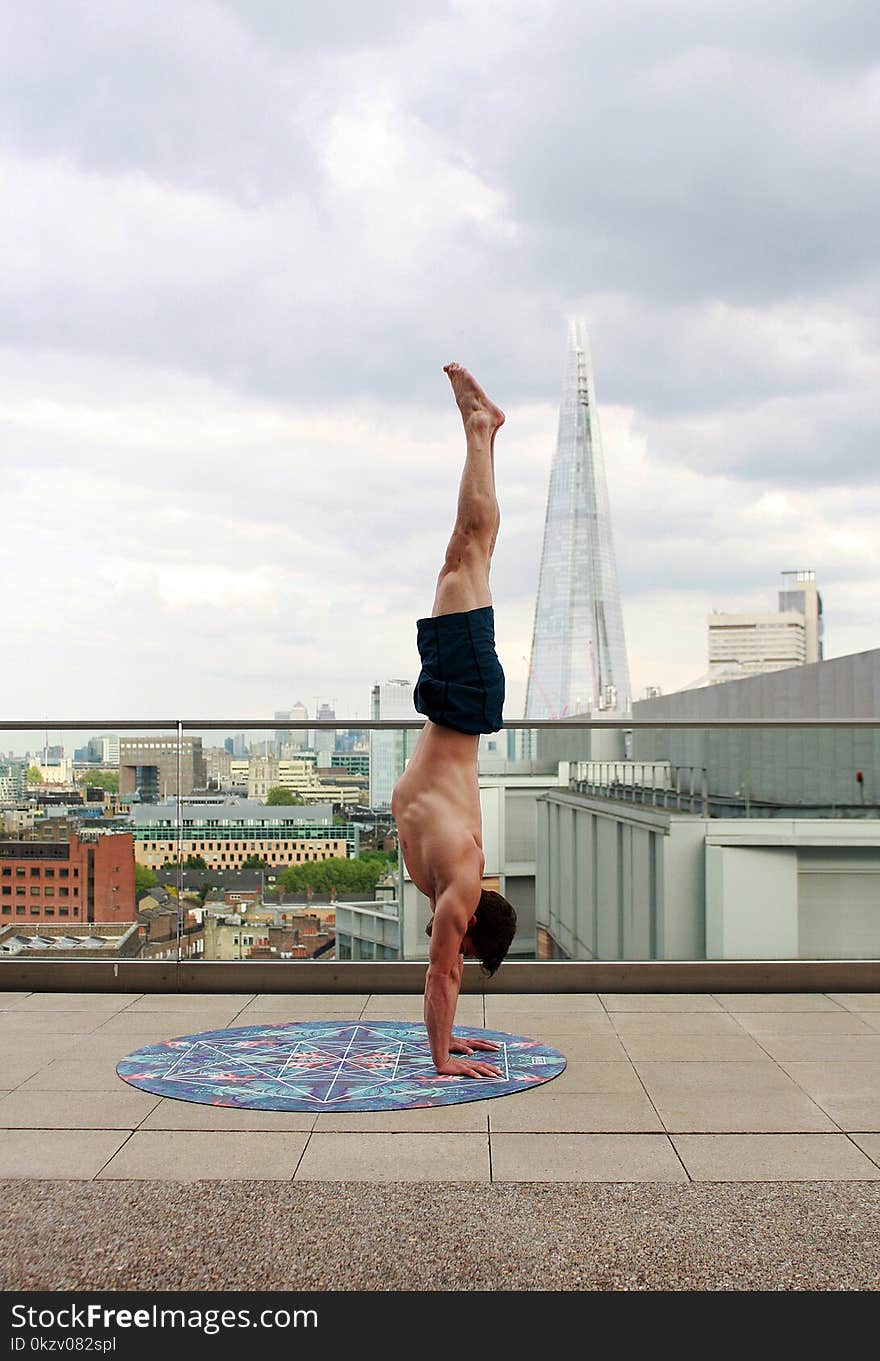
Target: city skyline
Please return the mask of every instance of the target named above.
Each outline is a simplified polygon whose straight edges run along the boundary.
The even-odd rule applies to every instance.
[[[383,6],[381,16],[342,2],[321,19],[229,0],[182,0],[191,22],[122,0],[109,26],[91,9],[10,5],[0,94],[4,115],[0,379],[4,625],[0,720],[68,715],[269,715],[291,698],[333,697],[337,714],[365,718],[375,677],[415,673],[415,620],[427,611],[451,526],[464,445],[441,365],[464,362],[508,414],[495,448],[502,522],[492,573],[498,651],[507,674],[507,715],[522,717],[548,477],[557,430],[559,325],[572,312],[590,319],[633,694],[685,685],[705,669],[705,614],[762,610],[768,582],[789,563],[810,563],[823,583],[829,659],[874,646],[880,563],[876,545],[880,260],[874,232],[877,111],[872,74],[880,41],[875,8],[852,0],[845,21],[815,0],[769,12],[754,0],[732,7],[553,0]]]

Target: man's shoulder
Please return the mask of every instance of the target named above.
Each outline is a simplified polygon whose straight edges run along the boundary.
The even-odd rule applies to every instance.
[[[484,863],[484,854],[471,833],[463,828],[449,831],[443,841],[443,855],[436,857],[437,871],[436,880],[438,897],[443,894],[479,901]]]

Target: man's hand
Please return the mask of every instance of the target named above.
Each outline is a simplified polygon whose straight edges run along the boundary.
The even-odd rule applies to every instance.
[[[462,1076],[474,1078],[501,1077],[499,1069],[485,1062],[454,1058],[450,1056],[444,1063],[435,1063],[436,1071],[442,1076]]]
[[[500,1047],[497,1043],[483,1040],[473,1039],[467,1040],[453,1036],[449,1045],[450,1053],[462,1053],[469,1054],[477,1050],[484,1051],[497,1051]]]

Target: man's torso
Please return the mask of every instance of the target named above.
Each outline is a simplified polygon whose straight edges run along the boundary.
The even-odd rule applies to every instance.
[[[403,859],[414,883],[433,903],[446,886],[469,870],[472,874],[478,894],[483,865],[481,816],[476,762],[478,738],[428,721],[414,754],[396,785],[392,800],[392,811],[396,820]]]

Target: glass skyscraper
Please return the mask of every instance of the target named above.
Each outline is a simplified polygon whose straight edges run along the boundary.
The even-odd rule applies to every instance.
[[[557,443],[550,478],[524,717],[550,719],[598,709],[627,713],[630,708],[630,682],[605,472],[586,328],[582,318],[570,321]]]

